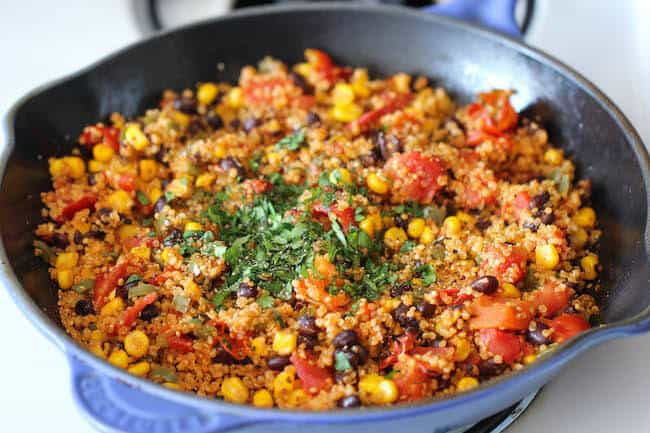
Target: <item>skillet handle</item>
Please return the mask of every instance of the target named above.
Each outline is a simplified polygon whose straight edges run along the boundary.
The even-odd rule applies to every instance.
[[[491,29],[516,37],[521,37],[522,33],[515,19],[515,8],[518,0],[450,0],[440,4],[427,7],[424,10],[478,24]]]
[[[256,421],[230,415],[205,412],[148,394],[126,384],[102,375],[69,354],[68,359],[71,370],[71,384],[75,402],[90,423],[100,431],[114,433],[181,433],[185,432],[202,433],[218,433],[230,431],[246,425],[252,424]]]

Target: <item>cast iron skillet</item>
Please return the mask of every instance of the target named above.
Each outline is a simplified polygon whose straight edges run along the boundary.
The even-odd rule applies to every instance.
[[[300,431],[306,423],[311,431],[394,431],[400,427],[413,431],[440,432],[474,422],[495,413],[538,389],[572,358],[589,347],[612,338],[650,330],[650,304],[647,227],[649,159],[642,142],[623,114],[595,86],[561,63],[513,39],[450,19],[400,8],[331,4],[248,10],[167,33],[133,45],[68,78],[35,90],[16,104],[6,119],[8,145],[1,158],[4,176],[0,191],[0,232],[3,246],[0,259],[0,280],[33,323],[70,356],[74,395],[83,411],[98,427],[110,431],[179,431],[218,432],[246,426],[246,431]],[[201,80],[235,80],[241,67],[270,54],[289,62],[299,61],[306,46],[324,49],[342,64],[369,66],[372,73],[382,75],[402,71],[426,75],[450,90],[453,96],[465,102],[478,92],[495,87],[517,89],[512,102],[528,116],[537,117],[549,131],[551,139],[577,160],[580,176],[593,179],[593,201],[604,232],[601,243],[602,281],[609,294],[602,302],[603,325],[581,335],[527,368],[456,396],[391,407],[313,413],[241,406],[169,390],[113,367],[82,349],[64,333],[56,316],[56,287],[50,282],[44,265],[32,253],[33,230],[41,219],[39,193],[50,188],[46,159],[70,151],[82,127],[117,111],[132,116],[155,104],[163,89],[188,87]],[[223,61],[223,71],[215,66]]]

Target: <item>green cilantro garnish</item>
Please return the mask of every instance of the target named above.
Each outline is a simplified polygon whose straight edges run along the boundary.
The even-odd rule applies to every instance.
[[[303,130],[299,130],[293,134],[285,137],[276,144],[276,149],[285,149],[290,151],[294,151],[300,148],[300,147],[305,141],[305,136]]]
[[[141,191],[137,191],[136,194],[137,201],[143,206],[146,206],[150,204],[150,201],[148,197]]]
[[[258,298],[256,302],[261,307],[265,309],[273,307],[274,303],[274,298],[269,295],[270,294],[264,293]]]
[[[335,354],[335,370],[340,372],[347,371],[352,369],[352,365],[351,365],[349,360],[345,354],[341,351],[336,351]]]
[[[425,264],[416,268],[416,274],[420,276],[425,285],[431,285],[437,281],[437,275],[434,268],[431,264]]]
[[[164,194],[164,195],[166,202],[171,202],[175,197],[175,195],[171,192],[170,191],[166,191]]]
[[[406,240],[402,245],[400,249],[400,253],[406,253],[412,251],[415,246],[415,242],[414,242],[410,240]]]
[[[143,277],[141,275],[137,274],[132,274],[126,279],[125,284],[130,284],[144,280],[143,279]]]

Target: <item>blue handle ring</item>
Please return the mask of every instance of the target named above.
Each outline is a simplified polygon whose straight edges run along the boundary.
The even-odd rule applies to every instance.
[[[423,10],[438,14],[448,16],[480,25],[514,37],[521,37],[522,33],[515,19],[515,8],[518,0],[450,0],[450,1],[437,5],[427,7]]]

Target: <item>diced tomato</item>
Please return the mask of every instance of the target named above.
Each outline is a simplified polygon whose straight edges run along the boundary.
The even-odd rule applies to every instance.
[[[246,182],[256,194],[261,194],[272,189],[272,184],[269,182],[265,180],[261,179],[251,179],[247,181]]]
[[[310,300],[312,302],[323,304],[331,311],[336,311],[344,308],[351,302],[350,298],[345,292],[341,291],[334,295],[331,294],[325,289],[329,286],[325,280],[310,276],[296,281],[295,288],[297,294],[304,299]]]
[[[552,320],[545,321],[545,323],[552,327],[554,330],[552,337],[555,342],[561,343],[591,328],[590,325],[582,316],[575,314],[562,314]]]
[[[514,334],[496,329],[481,329],[479,332],[479,336],[481,340],[492,354],[501,356],[504,362],[511,363],[520,357],[522,352],[522,345],[521,338]]]
[[[470,310],[473,316],[470,322],[471,328],[480,329],[495,328],[509,330],[523,330],[527,329],[532,316],[529,304],[519,301],[514,301],[498,300],[492,297],[484,295],[476,299],[470,306]]]
[[[354,121],[349,123],[345,128],[352,129],[358,128],[359,131],[362,132],[368,129],[383,116],[392,113],[405,107],[410,103],[413,98],[413,94],[408,93],[406,94],[401,94],[390,99],[380,108],[365,113]]]
[[[104,143],[115,150],[115,151],[119,151],[119,140],[120,130],[116,128],[112,127],[105,127],[104,132]]]
[[[151,247],[154,245],[155,241],[160,239],[150,237],[147,235],[143,235],[139,236],[134,236],[126,238],[121,241],[122,246],[124,251],[129,251],[133,248],[140,246],[147,246]]]
[[[417,151],[413,151],[401,154],[396,153],[387,161],[384,167],[384,172],[392,182],[392,193],[393,201],[398,202],[405,202],[412,200],[424,204],[428,204],[432,202],[433,198],[437,192],[442,186],[439,182],[439,178],[444,174],[445,170],[443,164],[438,158],[424,155]]]
[[[133,192],[136,188],[136,177],[132,174],[127,173],[119,176],[117,182],[118,187],[123,190],[129,192]]]
[[[567,308],[572,294],[572,290],[563,285],[556,284],[552,282],[547,282],[543,287],[530,293],[528,299],[534,308],[540,311],[541,315],[546,317],[555,315],[557,313]],[[545,308],[540,309],[541,305]]]
[[[332,374],[330,370],[326,368],[318,366],[314,360],[312,360],[300,357],[297,353],[293,353],[290,358],[291,362],[296,369],[296,373],[302,384],[304,390],[311,393],[316,393],[321,390],[328,390],[332,384]]]
[[[415,401],[420,399],[427,395],[431,387],[431,378],[415,358],[405,355],[400,358],[394,369],[395,373],[393,379],[398,391],[400,401]]]
[[[304,54],[307,61],[315,68],[321,70],[328,69],[334,67],[334,63],[330,56],[322,50],[316,49],[307,49]]]
[[[523,210],[528,209],[531,198],[529,193],[525,191],[518,193],[515,197],[513,204],[516,209]]]
[[[122,326],[129,327],[134,323],[139,316],[142,311],[146,306],[151,304],[157,300],[158,294],[157,292],[152,292],[140,298],[135,301],[134,305],[126,309],[122,317],[121,324]]]
[[[516,126],[518,122],[518,115],[512,106],[509,101],[509,93],[502,90],[493,90],[495,91],[479,94],[479,97],[483,104],[479,103],[474,103],[468,106],[467,111],[468,115],[476,121],[475,125],[467,131],[466,144],[473,146],[477,145],[488,139],[494,139],[506,146],[510,147],[510,140],[511,132]]]
[[[328,215],[333,214],[336,218],[344,232],[347,233],[351,225],[356,225],[354,208],[350,207],[342,207],[335,203],[330,206],[325,206],[320,203],[314,203],[312,206],[312,217],[322,223],[326,229],[329,229],[331,223]]]
[[[60,219],[60,222],[66,221],[72,219],[76,213],[84,209],[91,209],[95,204],[97,200],[97,197],[91,194],[88,194],[83,196],[77,200],[70,203],[65,206],[62,211]]]
[[[244,98],[247,104],[259,106],[265,106],[272,105],[275,99],[281,94],[286,94],[286,87],[292,86],[292,82],[285,76],[278,76],[256,75],[247,79],[241,85]]]
[[[504,245],[499,246],[495,245],[491,245],[487,247],[482,256],[481,268],[484,274],[490,275],[494,275],[502,282],[508,282],[515,284],[523,279],[527,272],[526,266],[527,260],[527,255],[525,251],[516,247],[509,248]]]
[[[380,369],[384,369],[396,363],[402,354],[410,353],[414,346],[416,335],[412,333],[408,332],[401,336],[396,339],[392,341],[389,353],[389,355],[381,361],[379,365]]]
[[[489,117],[496,132],[504,132],[512,129],[517,126],[518,119],[518,115],[510,103],[509,99],[510,93],[502,90],[493,90],[495,91],[479,94],[480,99],[489,105],[496,109],[496,117]]]
[[[93,303],[96,311],[98,311],[105,305],[108,295],[117,287],[119,280],[125,278],[128,272],[129,266],[131,265],[130,260],[126,259],[110,268],[109,270],[98,275],[93,291]]]
[[[167,341],[169,349],[175,350],[182,353],[187,353],[193,351],[193,342],[189,337],[172,335],[167,337]]]
[[[102,142],[117,151],[119,150],[119,138],[120,130],[114,127],[109,127],[98,124],[85,127],[79,138],[79,143],[86,146],[91,149],[97,144]]]
[[[477,166],[456,182],[452,182],[455,188],[459,189],[454,200],[459,204],[459,207],[471,209],[481,209],[496,202],[497,192],[497,182],[493,171],[481,166]],[[462,188],[458,188],[457,183],[461,184]]]
[[[331,85],[339,79],[345,79],[349,77],[352,72],[350,68],[346,67],[340,67],[336,65],[328,54],[321,50],[315,49],[307,49],[305,52],[305,57],[307,61],[313,69],[318,78],[325,81]]]

